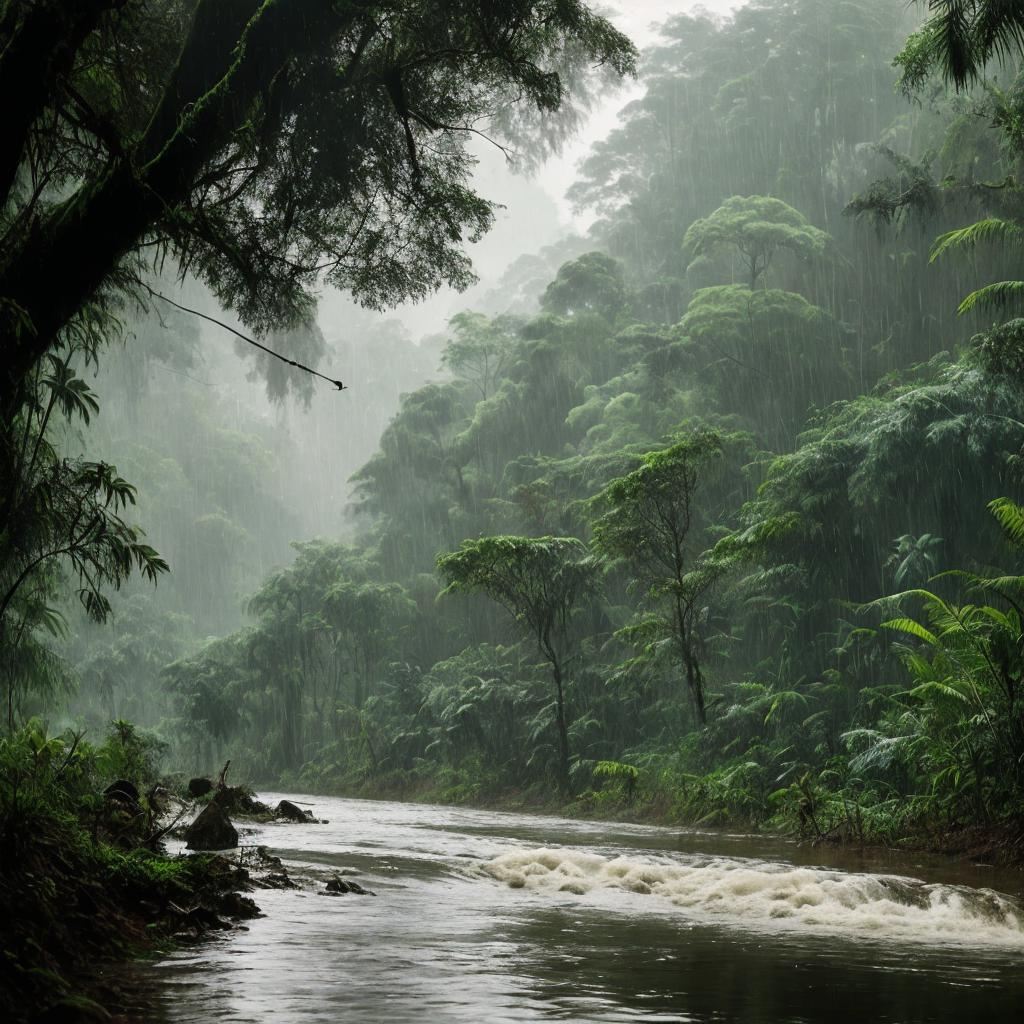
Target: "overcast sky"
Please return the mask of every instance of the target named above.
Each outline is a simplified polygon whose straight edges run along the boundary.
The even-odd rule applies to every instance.
[[[618,112],[643,90],[635,81],[614,91],[594,108],[582,130],[557,158],[550,160],[530,179],[509,170],[500,151],[483,144],[474,147],[480,159],[475,179],[482,196],[502,204],[491,232],[470,251],[481,282],[478,294],[485,293],[520,254],[534,252],[572,232],[583,232],[591,219],[589,213],[575,214],[565,199],[565,192],[573,182],[579,160],[586,155],[593,142],[605,136],[616,124]],[[615,0],[601,5],[619,29],[629,35],[641,50],[658,38],[653,26],[676,13],[701,9],[724,14],[742,5],[736,0]],[[384,316],[401,318],[415,338],[441,330],[452,315],[473,305],[474,291],[461,295],[446,289],[421,304],[404,306]],[[337,293],[326,292],[322,297],[319,319],[328,339],[344,334],[351,319],[347,300]]]
[[[568,146],[559,158],[549,161],[538,175],[538,182],[556,203],[562,218],[578,229],[585,227],[590,217],[574,215],[565,199],[565,192],[574,180],[577,163],[588,151],[592,142],[603,137],[615,126],[619,110],[642,92],[642,87],[634,83],[609,97],[594,110],[584,131]],[[608,15],[618,28],[627,34],[641,50],[657,39],[656,25],[676,13],[701,9],[725,15],[743,4],[736,0],[633,0],[615,0],[606,7]]]

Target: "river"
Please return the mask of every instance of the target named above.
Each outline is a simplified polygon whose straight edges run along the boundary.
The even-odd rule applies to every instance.
[[[1024,919],[1021,875],[909,855],[886,857],[801,847],[781,840],[671,828],[591,822],[416,804],[288,795],[330,822],[318,825],[268,824],[245,836],[245,843],[264,844],[317,889],[255,892],[265,917],[142,968],[158,1022],[418,1022],[736,1022],[740,1024],[799,1022],[1023,1021],[1024,1011]],[[316,890],[340,870],[378,895],[327,897]],[[283,794],[260,794],[272,804]]]

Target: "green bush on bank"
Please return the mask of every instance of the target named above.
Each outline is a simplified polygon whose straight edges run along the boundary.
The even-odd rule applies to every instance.
[[[41,721],[36,720],[0,739],[0,918],[3,922],[0,971],[8,980],[0,989],[0,1019],[7,1021],[33,1020],[48,1013],[57,1020],[98,1019],[103,1015],[92,1000],[116,1003],[119,995],[97,979],[96,969],[102,961],[140,953],[169,932],[160,916],[170,905],[193,906],[200,894],[223,888],[216,877],[216,859],[200,855],[172,859],[145,844],[156,832],[155,811],[146,795],[155,785],[160,742],[123,721],[116,721],[104,742],[94,746],[78,733],[50,736]],[[104,798],[104,788],[118,779],[133,783],[141,794],[137,806]]]

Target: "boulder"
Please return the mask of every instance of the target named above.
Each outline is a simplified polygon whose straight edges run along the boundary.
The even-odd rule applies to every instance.
[[[213,802],[205,808],[185,831],[188,850],[207,851],[235,848],[238,844],[238,833],[223,809]]]
[[[223,895],[220,899],[218,907],[219,913],[234,919],[247,919],[254,918],[260,915],[259,909],[253,900],[236,892],[230,892]]]
[[[271,872],[255,880],[255,884],[262,888],[275,889],[295,889],[299,886],[288,876],[286,872],[283,871],[279,872]]]
[[[304,810],[290,801],[286,800],[281,800],[274,811],[276,817],[281,818],[300,823],[315,823],[317,819],[313,816],[311,812]]]
[[[150,791],[148,795],[148,801],[150,808],[158,814],[163,814],[167,812],[173,798],[170,792],[164,787],[160,785],[155,785]]]
[[[191,778],[187,785],[187,791],[190,798],[195,799],[203,796],[209,793],[213,788],[213,783],[209,778],[201,777]]]
[[[131,781],[121,779],[111,783],[104,791],[104,796],[109,799],[113,799],[126,803],[137,805],[139,798],[139,792],[137,788]]]
[[[344,895],[349,893],[361,895],[367,895],[376,896],[375,892],[366,889],[359,884],[353,881],[347,881],[338,877],[334,877],[327,881],[325,888],[325,893],[332,895]]]

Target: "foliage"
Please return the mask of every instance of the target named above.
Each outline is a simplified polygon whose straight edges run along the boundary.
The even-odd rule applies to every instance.
[[[89,997],[108,999],[111,992],[96,979],[97,958],[138,956],[181,927],[169,906],[187,907],[219,897],[233,877],[222,862],[205,856],[172,858],[150,848],[158,828],[149,795],[158,781],[159,742],[126,722],[115,722],[106,740],[95,746],[79,733],[50,734],[38,718],[0,738],[0,908],[4,921],[4,984],[0,989],[0,1010],[5,1020],[70,1019],[87,1007],[90,1017],[100,1019],[110,1015]],[[142,795],[136,808],[104,797],[103,789],[119,779],[134,782]]]
[[[617,261],[600,252],[591,252],[561,266],[555,277],[547,286],[541,298],[541,308],[558,315],[565,316],[580,312],[595,312],[612,319],[626,301],[622,267]]]
[[[125,511],[136,503],[136,491],[111,464],[64,456],[55,437],[60,419],[88,424],[99,406],[91,390],[72,367],[76,357],[89,356],[89,349],[80,343],[61,355],[51,354],[34,373],[25,402],[0,439],[0,464],[4,468],[0,516],[0,656],[6,681],[8,727],[13,729],[16,705],[29,690],[53,691],[62,674],[59,664],[43,647],[42,636],[60,637],[65,621],[56,606],[59,586],[68,576],[89,619],[105,622],[112,608],[104,590],[120,588],[136,570],[153,583],[169,566],[144,539],[142,531],[124,518]]]
[[[635,54],[627,39],[582,3],[545,0],[449,4],[411,3],[319,5],[314,12],[247,0],[226,7],[217,0],[171,6],[155,0],[141,4],[93,3],[58,15],[59,3],[6,6],[0,82],[17,101],[7,111],[5,156],[0,172],[6,242],[0,273],[0,296],[31,327],[10,338],[0,397],[5,416],[18,406],[28,374],[74,324],[88,303],[129,291],[136,276],[168,257],[202,280],[254,330],[295,326],[310,318],[313,289],[322,279],[378,308],[405,298],[422,298],[443,283],[465,288],[473,276],[461,242],[478,239],[492,221],[492,207],[470,188],[467,139],[486,118],[497,136],[514,145],[533,125],[566,107],[570,94],[578,95],[591,62],[623,75],[633,69]]]
[[[684,251],[691,261],[707,258],[726,246],[735,250],[747,272],[749,285],[752,291],[767,273],[777,252],[784,249],[805,262],[822,257],[827,253],[830,240],[828,235],[815,227],[798,211],[782,200],[764,196],[732,196],[708,216],[694,221],[687,230],[682,243]]]
[[[932,73],[938,72],[943,79],[962,89],[975,82],[984,72],[986,64],[993,58],[1005,60],[1024,45],[1024,14],[1016,4],[1002,0],[929,0],[930,16],[923,26],[910,36],[895,62],[902,68],[901,85],[908,93],[919,89]]]
[[[721,412],[741,415],[775,446],[792,439],[792,425],[799,424],[812,405],[825,405],[843,393],[845,362],[836,327],[828,315],[798,294],[774,289],[752,291],[741,284],[702,288],[695,293],[678,327],[684,337],[683,346],[700,381],[709,386],[714,405]]]
[[[706,722],[702,621],[707,619],[706,602],[726,571],[726,565],[701,553],[708,536],[699,521],[698,491],[704,475],[710,475],[727,445],[735,445],[739,438],[701,430],[665,449],[645,454],[638,469],[611,482],[593,500],[593,506],[602,512],[593,522],[594,545],[606,558],[626,560],[633,575],[633,584],[658,611],[657,619],[645,619],[642,634],[648,651],[662,643],[670,643],[677,651],[685,676],[687,689],[700,723]]]
[[[311,411],[267,421],[258,409],[214,414],[207,387],[230,388],[239,380],[182,329],[143,324],[120,369],[107,359],[97,394],[134,396],[110,448],[139,488],[138,514],[181,574],[152,599],[134,589],[111,601],[116,631],[102,641],[71,615],[64,650],[82,685],[87,716],[139,713],[172,741],[168,755],[191,770],[213,770],[228,757],[256,780],[337,791],[479,801],[509,797],[565,802],[581,813],[656,813],[689,821],[780,828],[814,839],[887,840],[974,826],[1009,829],[1021,805],[1016,769],[1018,595],[1012,564],[1020,538],[1024,412],[1021,322],[966,326],[955,314],[963,294],[1011,300],[1017,271],[1024,85],[1009,77],[960,96],[939,86],[906,103],[890,60],[913,25],[905,9],[886,0],[758,0],[721,19],[700,13],[669,18],[642,65],[642,89],[584,160],[571,194],[593,227],[511,266],[501,283],[417,346],[401,327],[352,313],[343,342],[304,328],[274,340],[309,363],[332,352],[360,378],[359,414]],[[284,121],[250,182],[228,151],[207,195],[192,195],[153,249],[179,251],[260,329],[302,312],[307,266],[324,242],[346,246],[346,280],[371,303],[464,276],[460,246],[491,213],[465,186],[469,162],[455,130],[485,111],[499,140],[523,130],[544,150],[561,129],[507,119],[509,88],[533,67],[576,90],[586,54],[627,54],[579,4],[520,4],[520,29],[491,38],[480,61],[440,57],[435,46],[468,6],[449,6],[419,33],[423,5],[401,4],[335,62],[354,71],[324,102],[320,45],[279,78]],[[23,713],[68,681],[59,661],[46,661],[46,617],[21,656],[36,688]],[[173,372],[195,426],[175,441],[165,436],[170,397],[154,406],[149,367]],[[482,5],[459,39],[470,46],[509,5]],[[343,538],[283,545],[283,538],[338,531],[337,511],[351,497]],[[255,134],[277,123],[263,94],[245,110]],[[555,79],[531,77],[523,96],[554,98]],[[236,143],[242,156],[264,152],[247,122]],[[326,203],[345,212],[308,238]],[[506,69],[491,58],[509,47],[526,62]],[[72,202],[95,165],[65,182]],[[275,396],[294,390],[281,375],[268,381]],[[154,64],[154,96],[172,70]],[[237,203],[223,194],[230,174],[241,189]],[[96,316],[124,315],[111,296]],[[567,52],[569,22],[586,29]],[[224,254],[194,240],[235,242]],[[305,505],[329,508],[311,527]],[[67,587],[52,568],[47,593]],[[113,326],[97,318],[96,344]]]
[[[438,557],[438,571],[449,582],[442,594],[482,593],[503,606],[536,643],[540,652],[550,663],[555,690],[555,717],[558,739],[557,775],[562,786],[568,788],[570,777],[568,727],[565,704],[564,672],[571,650],[569,629],[573,614],[595,587],[597,566],[587,557],[584,546],[574,538],[531,538],[503,536],[464,541],[459,551]]]
[[[479,391],[480,401],[486,401],[496,385],[504,376],[514,339],[514,323],[500,320],[491,321],[482,314],[467,311],[454,316],[449,323],[453,336],[446,346],[442,355],[442,365],[456,377],[465,381]]]

